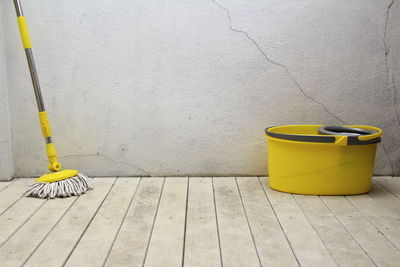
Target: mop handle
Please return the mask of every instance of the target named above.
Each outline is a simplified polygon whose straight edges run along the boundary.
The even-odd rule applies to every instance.
[[[25,52],[27,60],[29,67],[31,77],[36,99],[36,101],[39,113],[39,117],[42,133],[46,141],[46,150],[49,162],[49,170],[54,172],[61,170],[61,164],[58,162],[55,147],[52,141],[51,134],[51,129],[47,114],[45,109],[38,77],[32,51],[32,47],[25,17],[24,17],[20,2],[19,0],[14,0],[14,3],[16,11],[18,24],[22,42]]]

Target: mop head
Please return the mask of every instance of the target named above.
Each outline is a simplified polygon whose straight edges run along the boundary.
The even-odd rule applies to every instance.
[[[62,197],[78,196],[94,188],[89,178],[85,175],[75,170],[64,170],[57,172],[53,173],[44,175],[35,181],[25,193],[25,196],[30,197],[35,197],[45,199],[52,199],[56,197]]]

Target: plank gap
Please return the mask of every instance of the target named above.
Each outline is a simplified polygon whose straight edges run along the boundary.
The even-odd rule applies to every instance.
[[[315,233],[317,235],[321,242],[329,253],[334,262],[339,266],[339,264],[336,259],[328,248],[326,244],[314,226],[311,222],[309,218],[306,213],[305,213],[303,209],[299,204],[297,200],[294,196],[295,195],[291,194],[292,197],[302,213],[308,222],[311,226]]]
[[[63,214],[57,221],[49,230],[46,234],[37,245],[24,261],[21,265],[23,266],[36,251],[41,245],[44,241],[55,228],[64,217],[69,211],[78,199],[81,196],[78,196],[71,204],[68,208]]]
[[[217,228],[217,232],[218,242],[219,251],[221,266],[223,266],[223,262],[221,246],[220,235],[219,226],[217,210],[216,205],[215,191],[214,184],[214,177],[211,178],[212,183],[213,199],[214,208],[216,224]]]
[[[115,235],[112,241],[112,243],[108,251],[102,266],[105,266],[106,263],[116,240],[119,234],[126,217],[134,199],[138,190],[143,177],[140,177],[140,179],[134,193],[131,198],[128,206],[127,207],[123,217]]]
[[[243,210],[246,220],[248,228],[250,232],[253,243],[256,253],[260,266],[262,266],[258,250],[254,237],[254,235],[250,225],[247,213],[244,205],[243,202],[242,194],[241,194],[239,186],[237,180],[236,176],[234,179],[235,179],[236,186],[239,194],[240,202],[242,206]]]
[[[347,197],[345,197],[346,199],[349,203],[352,206],[371,224],[382,236],[398,250],[400,251],[400,250],[397,244],[396,243],[392,241],[392,239],[387,236],[384,231],[373,222],[365,212],[361,210],[358,206],[353,203],[353,201]]]
[[[272,210],[274,215],[276,218],[280,228],[283,233],[288,244],[295,258],[298,265],[298,266],[302,266],[301,265],[295,251],[294,252],[293,246],[286,233],[279,218],[276,213],[275,209],[270,200],[267,193],[261,180],[261,178],[267,178],[265,177],[258,177],[259,182],[262,188],[268,202],[268,203]]]
[[[154,228],[160,205],[161,199],[163,192],[166,178],[164,177],[163,183],[162,186],[160,193],[158,202],[155,215],[153,220],[152,227],[151,229],[149,238],[147,244],[144,258],[142,264],[143,267],[146,261],[147,256],[150,245],[151,240],[154,229]]]
[[[184,229],[183,237],[183,241],[182,258],[182,267],[184,266],[185,260],[185,252],[186,238],[187,224],[188,210],[188,206],[189,192],[190,180],[188,176],[187,181],[186,197],[185,212]]]
[[[143,264],[143,260],[145,256],[147,246],[154,220],[157,206],[159,200],[164,179],[156,178],[150,178],[142,179],[138,187],[132,202],[129,207],[128,211],[125,218],[122,223],[119,233],[115,240],[104,266],[126,266],[134,263]]]
[[[15,235],[21,227],[23,227],[35,214],[35,213],[39,211],[40,209],[46,202],[43,202],[40,206],[31,213],[28,218],[27,218],[9,235],[7,239],[4,240],[0,246],[0,248],[7,243],[7,241]]]
[[[90,225],[100,209],[103,204],[109,195],[117,180],[116,178],[115,178],[110,188],[105,196],[98,207],[93,215],[90,219],[88,224],[85,226],[83,231],[75,243],[73,247],[69,253],[68,254],[62,265],[64,267],[73,253],[75,249],[84,235],[86,231]]]

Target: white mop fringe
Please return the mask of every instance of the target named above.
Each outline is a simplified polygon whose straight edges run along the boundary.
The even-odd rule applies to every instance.
[[[78,175],[62,180],[54,182],[49,183],[41,182],[36,182],[31,185],[29,189],[25,192],[25,196],[30,197],[35,197],[45,199],[52,199],[56,197],[63,197],[78,196],[93,188],[92,184],[89,178],[85,175],[79,172]]]

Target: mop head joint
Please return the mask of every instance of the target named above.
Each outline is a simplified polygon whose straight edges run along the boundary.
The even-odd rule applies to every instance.
[[[46,174],[37,179],[30,187],[25,193],[25,196],[30,197],[34,197],[46,199],[51,199],[57,197],[61,197],[78,196],[84,193],[89,190],[93,189],[91,182],[87,176],[81,173],[76,170],[65,170],[47,174]]]

